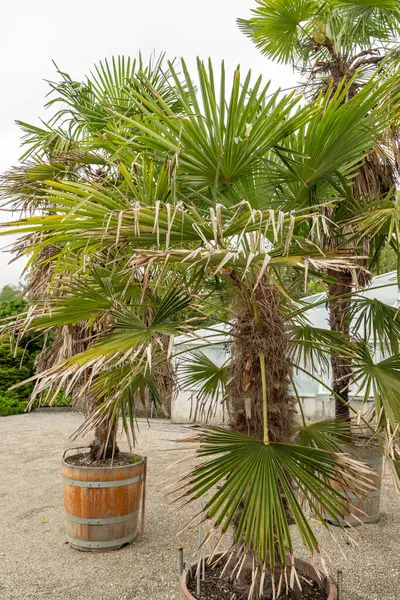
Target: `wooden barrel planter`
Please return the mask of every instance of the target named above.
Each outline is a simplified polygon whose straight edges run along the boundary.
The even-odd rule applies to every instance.
[[[72,548],[82,551],[101,552],[116,550],[127,544],[131,543],[137,536],[138,531],[139,515],[146,474],[146,461],[141,457],[135,457],[137,461],[123,466],[103,467],[88,467],[68,463],[66,457],[67,452],[81,448],[74,448],[65,450],[62,461],[62,476],[64,492],[65,519],[67,540]]]
[[[357,526],[363,524],[369,524],[378,522],[380,518],[380,498],[383,467],[383,454],[379,447],[365,443],[364,444],[360,441],[353,447],[349,447],[346,449],[352,457],[368,465],[373,472],[371,478],[371,482],[374,488],[363,497],[348,493],[336,482],[332,482],[332,487],[338,490],[342,493],[343,514],[338,523],[344,526]],[[326,519],[333,524],[338,524],[328,519]]]
[[[295,559],[295,567],[299,575],[301,575],[319,585],[323,582],[323,586],[328,600],[337,600],[338,597],[337,592],[337,586],[329,579],[320,573],[309,563],[301,559]],[[183,569],[180,579],[180,600],[196,600],[196,599],[187,588],[192,576],[197,572],[197,565],[196,563],[191,566],[188,566]]]

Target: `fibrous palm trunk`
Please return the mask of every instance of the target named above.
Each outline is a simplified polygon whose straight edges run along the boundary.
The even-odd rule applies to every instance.
[[[232,362],[232,375],[228,389],[228,407],[231,428],[235,431],[265,441],[265,428],[262,373],[262,363],[265,363],[265,384],[267,400],[267,420],[268,442],[286,443],[293,440],[295,412],[294,405],[295,400],[292,394],[290,381],[291,365],[289,358],[289,332],[281,310],[282,297],[278,288],[272,284],[259,286],[253,296],[251,305],[244,303],[238,309],[235,322]],[[238,598],[247,598],[251,586],[253,569],[253,558],[250,552],[240,570],[240,578],[231,577]],[[265,597],[274,597],[267,579],[263,586]],[[235,521],[239,522],[242,506],[240,506]],[[289,523],[294,521],[286,506]],[[279,555],[278,547],[275,554]],[[265,357],[260,362],[260,356]]]
[[[349,337],[350,321],[349,323],[350,297],[340,297],[351,292],[352,284],[352,277],[350,271],[332,272],[328,271],[328,274],[335,278],[335,282],[329,285],[329,298],[335,298],[328,302],[330,323],[330,327],[332,331],[339,332],[346,337]],[[348,405],[349,401],[349,383],[352,371],[348,359],[338,354],[334,354],[331,359],[333,383],[332,387],[335,393],[335,414],[337,418],[350,419],[350,413]]]
[[[288,355],[289,334],[281,310],[281,293],[275,285],[259,285],[254,295],[254,308],[244,305],[238,309],[235,325],[235,340],[233,345],[232,368],[232,376],[229,388],[229,405],[230,423],[233,430],[261,440],[264,436],[263,401],[260,355],[264,355],[268,412],[268,436],[270,441],[281,442],[288,442],[292,439],[295,410],[294,409],[294,399],[290,389],[290,373],[291,367]]]
[[[90,457],[92,461],[107,460],[117,458],[119,454],[119,449],[116,443],[116,438],[117,430],[116,423],[111,424],[107,421],[105,421],[95,429],[95,439],[90,446]]]

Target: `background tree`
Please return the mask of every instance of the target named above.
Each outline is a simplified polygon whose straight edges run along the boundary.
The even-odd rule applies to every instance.
[[[21,163],[4,174],[1,181],[0,192],[4,208],[21,211],[26,213],[49,214],[51,205],[43,191],[48,188],[46,181],[62,181],[96,183],[103,187],[119,185],[119,169],[149,169],[149,182],[154,164],[152,160],[136,165],[135,153],[126,148],[117,153],[119,143],[111,144],[108,138],[111,131],[123,133],[123,122],[116,111],[122,111],[124,115],[145,117],[136,105],[135,92],[145,79],[173,110],[178,110],[179,106],[168,66],[164,61],[163,55],[152,57],[146,64],[140,55],[137,59],[118,57],[98,63],[89,77],[82,82],[57,69],[59,80],[50,84],[49,99],[46,106],[54,115],[40,127],[17,120],[23,133],[22,142],[25,151],[21,158]],[[69,287],[72,273],[79,272],[81,281],[106,264],[105,253],[90,256],[90,261],[84,260],[71,248],[66,263],[60,264],[58,260],[59,245],[55,244],[38,249],[31,256],[25,293],[31,304],[45,305],[54,293],[57,297]],[[93,330],[85,331],[82,322],[58,328],[52,332],[52,344],[47,346],[37,361],[39,370],[43,370],[85,349]],[[165,361],[163,382],[164,402],[169,410],[172,389],[172,375],[170,362]],[[75,405],[85,411],[91,401],[80,393],[88,380],[83,377],[73,391]],[[21,239],[15,248],[16,253],[24,253],[35,238],[34,234],[27,239]],[[163,177],[161,173],[158,189],[159,197],[163,198]],[[116,163],[122,166],[116,170]],[[96,331],[101,326],[97,322]]]
[[[14,300],[18,300],[21,297],[22,289],[20,286],[8,284],[1,289],[0,294],[0,302],[9,302]]]
[[[336,103],[337,91],[346,85],[346,93],[340,101],[347,102],[379,73],[397,72],[399,52],[400,10],[397,0],[362,0],[355,2],[344,0],[331,0],[321,3],[310,0],[258,0],[251,19],[239,19],[239,26],[266,56],[274,60],[291,64],[301,74],[303,87],[307,97],[312,101],[323,91]],[[340,201],[332,208],[324,209],[333,226],[325,241],[328,247],[340,247],[352,240],[356,232],[364,256],[369,254],[368,269],[373,270],[385,245],[390,244],[399,255],[399,238],[389,234],[392,230],[388,222],[373,235],[360,225],[372,210],[379,212],[382,207],[387,211],[396,208],[395,192],[397,173],[400,163],[398,127],[398,111],[392,111],[391,116],[387,114],[385,127],[378,132],[373,148],[365,152],[363,163],[354,172],[350,187],[337,186],[333,192]],[[329,303],[330,329],[349,335],[351,306],[350,293],[355,282],[350,273],[344,271],[339,274],[328,273],[332,278],[327,295],[333,299]],[[336,415],[349,418],[349,386],[351,375],[351,366],[336,354],[332,358],[333,388],[337,396]],[[320,203],[320,190],[312,185],[302,169],[293,164],[299,183],[295,200],[301,206],[308,206],[312,203]],[[370,276],[360,271],[358,283],[363,286]],[[378,103],[372,110],[379,110]]]

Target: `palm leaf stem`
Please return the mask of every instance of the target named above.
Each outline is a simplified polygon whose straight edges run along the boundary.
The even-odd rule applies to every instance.
[[[263,411],[263,420],[264,434],[263,438],[264,444],[269,444],[268,419],[268,413],[267,390],[266,380],[265,363],[265,354],[261,353],[259,356],[261,373],[262,387]]]

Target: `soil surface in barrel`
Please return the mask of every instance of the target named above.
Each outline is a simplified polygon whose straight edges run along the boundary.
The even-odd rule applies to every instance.
[[[243,590],[238,590],[236,585],[233,585],[227,578],[221,577],[222,567],[211,568],[207,566],[205,580],[200,582],[200,595],[197,595],[197,586],[195,578],[188,583],[188,589],[193,596],[198,600],[248,600],[249,587],[243,586]],[[276,600],[326,600],[327,596],[325,591],[315,583],[299,574],[299,579],[303,590],[299,590],[298,586],[293,590],[283,591]],[[273,596],[271,592],[267,591],[262,600],[272,600]],[[265,589],[272,588],[266,577]]]
[[[65,463],[75,466],[90,467],[115,467],[126,466],[134,464],[141,461],[138,457],[125,454],[121,453],[113,459],[92,460],[89,453],[83,453],[67,457],[66,456]]]

